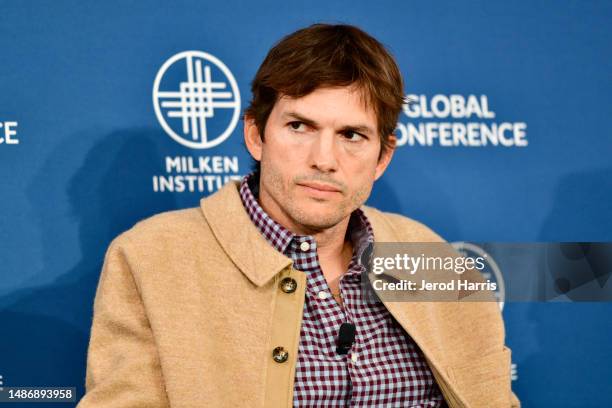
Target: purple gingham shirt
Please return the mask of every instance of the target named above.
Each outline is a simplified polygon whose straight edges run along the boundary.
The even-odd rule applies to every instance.
[[[412,339],[389,313],[382,302],[366,303],[362,297],[360,276],[363,268],[357,260],[367,245],[374,240],[372,228],[363,211],[358,209],[351,214],[348,231],[354,250],[348,270],[340,279],[339,286],[343,302],[343,309],[333,297],[318,261],[316,241],[310,236],[295,235],[272,219],[260,206],[257,200],[258,190],[258,181],[252,173],[244,177],[240,185],[240,194],[245,208],[254,224],[273,247],[293,260],[293,267],[307,274],[307,284],[294,383],[294,407],[446,407],[443,397],[421,351]],[[346,322],[356,325],[356,340],[347,355],[339,355],[336,351],[336,340],[340,325]],[[310,245],[301,245],[304,241]]]

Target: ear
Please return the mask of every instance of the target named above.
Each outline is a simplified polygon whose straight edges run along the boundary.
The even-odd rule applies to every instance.
[[[389,137],[389,147],[382,154],[377,164],[375,172],[375,180],[381,177],[390,162],[392,157],[395,150],[397,139],[395,135],[391,134]]]
[[[261,162],[262,148],[262,141],[254,119],[246,115],[244,117],[244,138],[246,146],[249,152],[254,159]]]

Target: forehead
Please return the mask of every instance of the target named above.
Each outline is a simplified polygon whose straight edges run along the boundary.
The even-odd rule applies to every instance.
[[[290,112],[299,114],[322,124],[337,125],[353,125],[358,124],[367,125],[376,130],[377,121],[376,114],[371,105],[367,103],[367,98],[362,90],[353,86],[339,87],[318,88],[307,95],[297,98],[281,95],[272,110],[278,116],[282,116]]]

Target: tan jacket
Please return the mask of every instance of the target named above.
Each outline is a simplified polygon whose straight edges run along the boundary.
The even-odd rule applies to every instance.
[[[294,375],[306,284],[305,274],[292,268],[292,261],[271,247],[250,220],[240,200],[237,181],[231,181],[216,193],[202,200],[200,207],[162,213],[140,222],[113,240],[107,251],[94,303],[94,315],[87,359],[86,393],[77,408],[292,407]],[[422,349],[450,407],[519,407],[519,402],[510,390],[510,350],[504,346],[504,327],[497,304],[490,302],[385,302],[386,307]],[[378,242],[409,241],[441,241],[440,237],[423,225],[406,217],[363,206]],[[279,289],[279,281],[290,276],[299,283],[296,292],[286,293]],[[278,345],[289,351],[289,359],[281,364],[274,361],[271,351]]]

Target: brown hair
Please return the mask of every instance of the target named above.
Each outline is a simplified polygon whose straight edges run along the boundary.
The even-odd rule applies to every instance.
[[[366,106],[374,108],[381,145],[380,157],[385,150],[391,147],[389,136],[395,129],[398,117],[404,102],[403,83],[400,71],[394,59],[381,43],[357,27],[346,25],[315,24],[297,31],[285,37],[270,50],[251,83],[252,99],[244,115],[253,118],[263,141],[266,122],[276,102],[281,95],[296,98],[305,96],[317,89],[324,87],[355,86],[364,93]],[[255,167],[259,170],[259,161]]]

